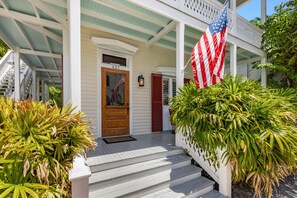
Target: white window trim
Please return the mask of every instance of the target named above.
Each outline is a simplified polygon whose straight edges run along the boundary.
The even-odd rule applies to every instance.
[[[102,78],[101,69],[102,67],[109,68],[113,68],[112,64],[103,63],[102,56],[104,54],[126,58],[127,62],[127,66],[119,66],[119,70],[129,71],[129,105],[130,103],[129,123],[130,135],[133,135],[133,63],[133,56],[138,50],[138,48],[123,42],[116,40],[96,37],[92,37],[92,41],[97,45],[97,55],[98,53],[97,62],[97,77],[98,81],[97,86],[98,96],[97,94],[98,115],[97,113],[98,121],[98,137],[102,137],[102,102],[101,104],[102,98]]]
[[[163,76],[162,79],[162,106],[170,107],[168,106],[170,105],[164,105],[163,103],[164,97],[163,99],[164,94],[163,85],[163,81],[164,79],[168,79],[168,99],[172,97],[173,95],[173,81],[174,79],[176,83],[176,76],[171,76],[165,75],[167,76]]]

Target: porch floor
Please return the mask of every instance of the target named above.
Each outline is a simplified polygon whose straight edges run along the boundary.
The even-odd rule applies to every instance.
[[[106,163],[119,160],[137,157],[141,155],[147,155],[152,154],[157,152],[173,150],[180,149],[175,146],[175,135],[170,132],[172,131],[162,131],[164,132],[150,134],[140,135],[134,135],[133,137],[137,139],[136,141],[132,141],[119,143],[107,144],[100,138],[96,140],[98,145],[94,151],[89,151],[87,155],[88,159],[87,160],[87,165]]]

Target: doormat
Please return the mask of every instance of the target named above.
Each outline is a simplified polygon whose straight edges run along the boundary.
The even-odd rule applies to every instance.
[[[107,138],[103,138],[103,141],[107,144],[117,143],[130,141],[134,141],[138,140],[130,136],[124,136],[122,137],[117,137]]]

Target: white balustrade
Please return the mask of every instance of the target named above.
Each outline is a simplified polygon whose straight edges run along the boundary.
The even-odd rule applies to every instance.
[[[176,134],[178,137],[178,144],[187,151],[190,156],[216,181],[219,185],[219,192],[224,195],[228,197],[231,197],[232,177],[231,169],[230,164],[225,162],[222,158],[223,151],[221,150],[217,150],[217,158],[219,161],[220,165],[221,166],[216,168],[216,167],[212,165],[212,163],[205,159],[204,159],[203,155],[206,153],[202,151],[198,151],[197,148],[194,148],[188,144],[185,137],[184,137],[180,131]]]
[[[2,81],[7,73],[11,68],[12,66],[13,68],[12,61],[12,54],[13,54],[11,50],[9,50],[0,61],[0,82]]]
[[[209,24],[219,12],[223,7],[223,6],[220,2],[212,0],[213,1],[205,0],[158,0],[184,13]],[[229,25],[228,26],[229,30],[228,33],[249,43],[259,48],[260,48],[263,31],[239,15],[235,15],[236,17],[236,25],[233,24],[233,10],[228,10]],[[234,30],[232,29],[237,28]]]

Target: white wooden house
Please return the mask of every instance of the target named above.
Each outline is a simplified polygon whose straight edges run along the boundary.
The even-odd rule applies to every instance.
[[[183,86],[185,80],[193,78],[190,64],[184,71],[185,64],[188,60],[192,49],[211,21],[223,6],[223,0],[0,0],[0,38],[5,41],[14,52],[15,82],[14,97],[19,100],[22,91],[19,65],[21,59],[31,68],[32,72],[31,94],[33,99],[40,100],[40,90],[45,90],[49,85],[63,86],[63,103],[72,102],[78,109],[86,113],[87,119],[92,121],[94,138],[124,135],[138,135],[171,130],[171,126],[169,121],[168,98],[175,95],[177,88]],[[260,60],[265,61],[265,54],[260,48],[262,31],[247,20],[236,14],[236,9],[246,4],[249,0],[229,0],[229,24],[225,73],[240,74],[255,79],[262,79],[263,86],[267,85],[265,70],[259,71],[251,68],[251,63]],[[230,184],[230,170],[226,167],[218,171],[213,170],[205,165],[200,166],[205,167],[220,185],[220,192],[227,196],[231,196]],[[266,13],[266,0],[262,0],[260,7],[264,23]],[[175,141],[177,147],[184,145],[178,134]],[[83,193],[89,190],[83,191],[84,184],[78,184],[78,192]],[[197,153],[190,151],[191,155],[198,161]],[[88,178],[89,170],[86,166],[86,175],[81,178]],[[144,79],[144,86],[139,82]]]

